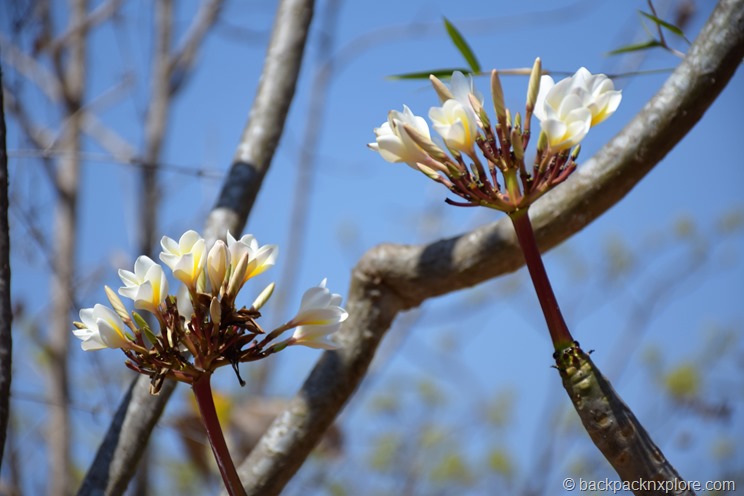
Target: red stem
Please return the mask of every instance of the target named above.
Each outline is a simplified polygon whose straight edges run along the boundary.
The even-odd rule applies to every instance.
[[[566,348],[572,344],[574,340],[564,320],[546,272],[530,221],[528,210],[526,209],[509,214],[514,226],[521,249],[548,327],[554,347],[558,351]]]
[[[213,399],[210,383],[211,373],[205,373],[191,385],[198,404],[204,426],[206,430],[214,456],[221,474],[227,491],[230,496],[246,496],[245,492],[227,447],[218,419]]]

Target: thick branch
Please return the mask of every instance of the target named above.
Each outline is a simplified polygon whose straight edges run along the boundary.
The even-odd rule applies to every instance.
[[[667,460],[648,434],[646,430],[585,352],[579,346],[577,342],[574,345],[555,353],[556,366],[560,373],[564,388],[572,402],[587,432],[599,450],[613,467],[623,481],[653,481],[666,487],[676,487],[680,490],[670,490],[664,493],[676,496],[696,496],[692,489],[680,485],[684,480]],[[661,493],[657,488],[639,488],[632,490],[636,496],[653,496]]]
[[[103,494],[110,495],[122,495],[136,471],[138,462],[142,455],[152,431],[175,387],[175,382],[169,380],[165,382],[158,396],[154,397],[149,394],[150,379],[145,376],[139,376],[132,383],[126,395],[122,400],[96,455],[95,459],[84,480],[77,495],[96,496]]]
[[[299,73],[307,35],[313,11],[313,0],[284,0],[280,5],[258,91],[230,173],[227,179],[217,206],[207,221],[207,236],[214,240],[218,235],[223,236],[228,229],[235,233],[241,232],[281,135]],[[167,382],[159,397],[149,396],[149,378],[140,375],[135,382],[129,395],[124,398],[78,494],[83,495],[115,495],[122,494],[133,474],[137,463],[172,391],[173,383]]]
[[[47,435],[51,468],[48,491],[50,495],[68,495],[72,489],[71,467],[71,442],[69,404],[70,400],[68,359],[70,338],[69,319],[74,300],[75,253],[77,236],[77,223],[81,138],[82,131],[80,110],[84,98],[87,63],[87,39],[84,32],[79,32],[71,37],[67,50],[68,54],[65,67],[56,76],[62,84],[63,104],[67,124],[60,139],[60,149],[64,152],[57,165],[55,182],[57,195],[54,222],[54,272],[52,276],[50,294],[52,301],[52,309],[49,325],[47,351],[49,355],[49,395],[50,407]],[[87,0],[70,0],[70,25],[80,23],[85,18],[87,10]]]
[[[0,89],[0,468],[2,464],[9,414],[9,406],[12,364],[12,326],[10,248],[8,214],[9,199],[8,194],[8,163],[6,137],[6,125],[4,109],[3,93]],[[0,88],[2,88],[2,69],[0,65]]]
[[[269,167],[283,130],[284,124],[294,93],[314,6],[313,0],[283,0],[279,6],[257,93],[233,160],[231,168],[216,205],[207,219],[205,236],[209,242],[225,237],[227,229],[234,233],[241,233]]]
[[[358,385],[365,373],[380,340],[399,311],[416,306],[429,298],[474,285],[521,267],[523,259],[508,219],[504,219],[461,236],[422,246],[381,245],[367,252],[353,272],[348,302],[350,317],[342,331],[343,350],[324,354],[286,412],[279,416],[240,468],[241,478],[251,494],[277,495],[300,466]],[[563,185],[532,207],[532,219],[538,241],[543,249],[549,249],[579,231],[621,199],[646,175],[697,122],[730,80],[744,55],[744,0],[723,0],[716,8],[684,60],[655,96],[627,126]]]

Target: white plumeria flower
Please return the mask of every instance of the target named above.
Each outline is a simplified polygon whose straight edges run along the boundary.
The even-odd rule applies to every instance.
[[[100,304],[97,304],[92,308],[81,309],[79,315],[84,327],[72,331],[75,336],[82,340],[81,347],[84,351],[89,351],[107,348],[125,348],[129,346],[129,341],[126,336],[124,329],[125,325],[122,320],[112,309]]]
[[[227,236],[227,246],[230,256],[230,261],[231,269],[234,271],[242,256],[248,252],[248,263],[243,281],[244,282],[251,278],[260,274],[274,265],[278,256],[278,245],[268,245],[260,246],[254,236],[247,234],[236,240],[228,231]]]
[[[473,78],[470,76],[465,76],[461,71],[456,71],[452,74],[449,87],[455,99],[467,108],[473,109],[473,114],[477,122],[480,122],[472,106],[469,95],[472,94],[482,105],[484,101],[483,94],[476,89],[474,85]]]
[[[578,144],[586,135],[591,127],[609,117],[617,108],[621,99],[620,91],[615,91],[612,81],[603,74],[593,75],[582,66],[574,76],[562,80],[556,84],[550,76],[545,75],[541,77],[540,86],[536,102],[534,114],[541,122],[542,130],[546,133],[551,150],[556,151],[564,150]]]
[[[442,107],[432,107],[429,112],[429,116],[432,122],[432,126],[442,137],[448,147],[464,152],[468,153],[472,152],[475,140],[478,133],[478,123],[474,112],[470,103],[466,105],[455,99],[450,99],[445,101]]]
[[[196,231],[190,230],[181,236],[178,242],[166,236],[161,239],[161,245],[164,251],[160,253],[160,259],[172,270],[175,277],[190,288],[195,289],[197,280],[201,276],[206,260],[206,254],[205,241]]]
[[[133,272],[120,269],[118,273],[125,286],[120,288],[118,292],[122,296],[132,299],[136,308],[156,313],[159,306],[164,300],[168,294],[168,282],[162,267],[147,256],[139,256],[135,262]]]
[[[308,289],[303,295],[299,312],[290,322],[287,326],[297,326],[292,337],[292,344],[301,345],[313,348],[326,349],[336,349],[340,346],[332,340],[332,334],[338,331],[342,323],[348,316],[348,312],[339,306],[342,299],[341,295],[332,293],[326,287],[327,279],[323,279],[319,286]]]
[[[566,79],[555,85],[549,76],[542,76],[534,114],[541,122],[541,128],[547,135],[549,148],[555,153],[572,147],[579,143],[587,134],[591,126],[591,112],[583,105],[581,96],[573,91],[570,78]]]
[[[404,162],[412,168],[419,171],[415,163],[428,161],[428,156],[403,130],[403,125],[407,124],[429,140],[430,134],[429,128],[424,118],[414,115],[408,106],[404,105],[402,113],[392,109],[388,114],[388,121],[382,124],[379,128],[375,128],[376,142],[367,144],[369,148],[380,153],[383,159],[392,163]]]
[[[592,114],[592,126],[597,125],[615,112],[619,105],[622,98],[621,92],[614,89],[614,84],[612,80],[603,74],[592,75],[586,68],[581,67],[572,78],[580,82],[585,92],[583,102]]]

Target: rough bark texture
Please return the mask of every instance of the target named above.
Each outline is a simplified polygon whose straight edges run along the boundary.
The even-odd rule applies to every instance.
[[[347,306],[350,315],[341,332],[342,351],[325,352],[287,411],[277,418],[251,454],[238,469],[249,494],[264,496],[278,494],[300,466],[361,381],[382,337],[399,311],[417,306],[426,299],[475,285],[521,267],[523,260],[508,218],[457,237],[422,246],[381,245],[367,252],[353,271]],[[538,241],[543,250],[551,248],[579,231],[621,199],[648,173],[697,122],[730,80],[744,55],[744,0],[723,0],[716,8],[684,60],[644,109],[609,143],[575,173],[572,178],[532,207],[532,219]]]
[[[686,484],[653,441],[633,413],[622,400],[586,353],[579,346],[577,342],[571,347],[555,354],[556,364],[561,376],[563,385],[591,439],[622,479],[636,485],[632,492],[637,496],[654,496],[660,494],[668,494],[678,496],[695,496],[694,492],[686,488]],[[660,490],[661,487],[671,489],[667,491]],[[684,490],[673,490],[681,486]]]
[[[12,313],[10,287],[11,278],[10,259],[10,247],[8,213],[9,202],[8,193],[8,164],[6,134],[6,126],[2,86],[2,67],[0,67],[0,468],[2,464],[9,416],[11,377],[12,375]]]
[[[175,387],[175,382],[169,380],[164,383],[159,396],[154,397],[149,394],[150,380],[145,376],[141,376],[133,382],[120,404],[107,433],[100,446],[93,463],[84,480],[78,495],[94,496],[123,494],[136,471],[137,465],[146,446],[150,435]]]
[[[227,231],[239,234],[243,229],[269,167],[284,128],[284,124],[295,90],[314,7],[313,0],[283,0],[279,5],[266,58],[257,93],[250,112],[247,124],[241,136],[230,171],[214,208],[207,219],[205,235],[209,244],[220,238],[224,239]]]

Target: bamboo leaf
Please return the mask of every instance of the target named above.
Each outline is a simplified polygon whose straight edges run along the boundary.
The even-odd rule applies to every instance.
[[[481,73],[481,67],[474,53],[460,32],[456,28],[447,18],[443,18],[446,29],[450,37],[454,44],[463,56],[468,64],[473,73]]]
[[[689,43],[691,42],[686,38],[682,29],[678,27],[651,14],[642,11],[638,11],[641,15],[647,18],[656,24],[665,28],[675,34],[679,36]]]
[[[653,39],[646,42],[635,44],[627,45],[611,51],[606,54],[608,55],[615,55],[654,48],[663,45],[657,40]]]
[[[423,79],[428,80],[430,75],[433,75],[441,79],[449,79],[454,71],[459,71],[466,75],[471,73],[470,69],[458,68],[447,68],[445,69],[439,69],[401,74],[397,75],[387,76],[388,79],[412,79],[410,80]]]

